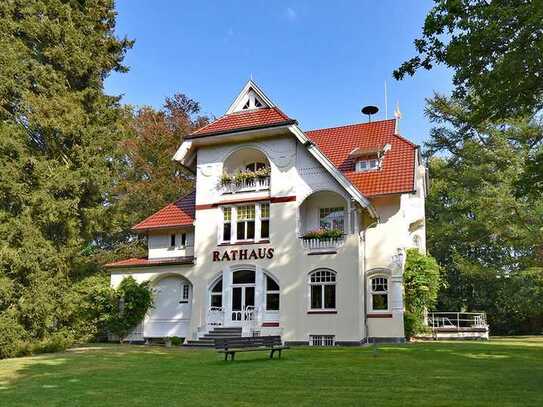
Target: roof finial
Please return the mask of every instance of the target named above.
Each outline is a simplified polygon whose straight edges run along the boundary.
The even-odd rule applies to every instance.
[[[399,134],[399,123],[402,116],[400,109],[399,101],[397,101],[395,110],[394,115],[396,120],[395,121],[395,134]]]

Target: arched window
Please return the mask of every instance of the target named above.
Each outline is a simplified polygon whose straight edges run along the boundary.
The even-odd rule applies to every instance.
[[[309,275],[310,295],[310,310],[336,310],[336,273],[330,270],[316,270]]]
[[[388,278],[383,276],[375,276],[370,279],[370,311],[387,311],[389,302],[388,297]]]
[[[267,275],[266,276],[266,311],[279,311],[280,303],[280,290],[279,286],[276,281]]]
[[[211,307],[222,307],[222,294],[223,282],[222,277],[217,280],[212,288],[211,293],[211,298],[210,303]]]

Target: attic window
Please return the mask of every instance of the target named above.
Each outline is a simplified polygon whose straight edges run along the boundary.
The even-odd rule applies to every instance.
[[[359,172],[364,172],[368,171],[377,170],[380,168],[380,161],[378,157],[369,157],[367,158],[361,159],[356,162],[356,171]]]
[[[243,107],[242,109],[244,110],[249,109],[250,105],[250,100],[247,100],[247,101]]]
[[[262,107],[262,103],[256,98],[255,99],[255,107]]]

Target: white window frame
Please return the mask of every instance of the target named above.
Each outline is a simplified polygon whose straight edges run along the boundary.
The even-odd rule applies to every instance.
[[[375,275],[371,275],[368,279],[368,285],[369,299],[368,297],[369,309],[368,307],[370,313],[377,313],[390,312],[390,280],[389,276],[381,274],[377,274]],[[385,294],[387,298],[387,309],[374,309],[373,300],[373,295],[382,295]],[[386,282],[386,289],[382,291],[375,291],[373,288],[373,279],[384,279]]]
[[[308,308],[309,311],[337,311],[337,274],[335,271],[328,269],[316,269],[309,273],[308,278],[308,301],[309,299]],[[334,286],[334,297],[335,303],[333,308],[325,308],[325,286]],[[312,286],[321,286],[321,308],[312,308]],[[312,276],[322,272],[329,273],[333,276],[333,281],[320,281],[312,282]]]
[[[278,282],[273,278],[267,274],[264,274],[265,280],[265,296],[264,300],[265,304],[265,311],[268,313],[279,313],[281,308],[281,304],[280,287]],[[268,294],[277,294],[279,297],[279,309],[275,310],[272,310],[268,309],[268,305],[267,298]],[[279,290],[270,290],[268,287],[268,278],[275,282],[279,287]]]
[[[209,289],[210,296],[209,297],[209,304],[211,308],[213,301],[213,297],[216,296],[221,298],[221,308],[225,307],[224,306],[224,298],[223,294],[224,286],[223,275],[215,280],[214,281]],[[212,291],[218,283],[219,285],[219,282],[222,282],[223,286],[221,291],[217,292]]]
[[[342,217],[342,223],[343,225],[341,229],[344,233],[345,229],[346,223],[345,208],[346,207],[341,207],[337,206],[339,207],[323,207],[318,209],[318,214],[319,228],[323,229],[327,229],[326,228],[322,228],[321,223],[322,219],[321,212],[326,210],[330,210],[330,214],[326,216],[328,216],[334,212],[341,212],[342,214],[341,219]],[[332,227],[331,227],[330,229],[337,229]]]
[[[268,220],[270,232],[271,235],[271,222],[269,217],[263,218],[261,216],[261,205],[271,203],[268,201],[263,201],[249,204],[229,205],[221,206],[220,208],[218,234],[218,240],[219,244],[231,244],[253,242],[257,243],[261,241],[268,241],[270,237],[261,237],[261,224],[262,220]],[[237,240],[238,208],[242,206],[255,206],[255,215],[254,219],[255,227],[255,233],[254,238]],[[225,222],[224,217],[224,210],[229,207],[231,211],[230,230],[230,240],[224,240],[224,226]]]
[[[181,298],[179,302],[180,303],[188,303],[190,299],[190,284],[186,283],[182,283],[181,286]]]
[[[356,172],[365,172],[379,170],[381,166],[381,161],[379,157],[374,158],[362,159],[361,159],[356,162],[356,164],[355,168]]]
[[[312,346],[335,346],[335,335],[309,335],[309,345]]]

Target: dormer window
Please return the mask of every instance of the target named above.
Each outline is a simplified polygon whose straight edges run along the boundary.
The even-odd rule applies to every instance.
[[[380,166],[380,162],[379,158],[375,157],[371,158],[367,158],[361,159],[356,162],[356,171],[359,172],[365,172],[367,171],[378,170]]]

